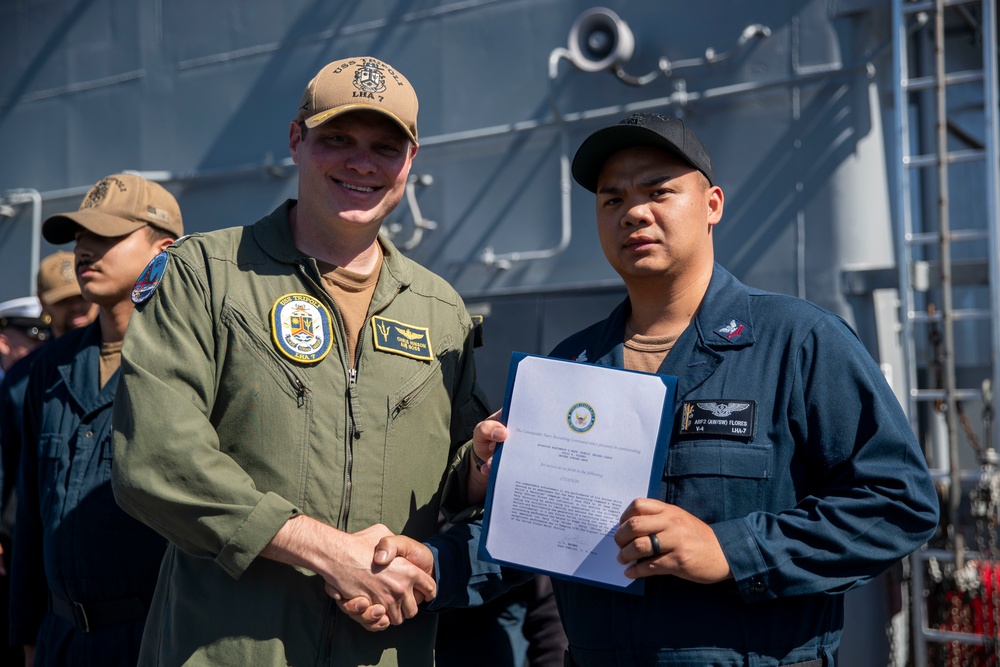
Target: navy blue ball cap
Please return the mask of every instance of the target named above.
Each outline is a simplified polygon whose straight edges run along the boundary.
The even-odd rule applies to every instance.
[[[646,112],[629,115],[617,124],[597,130],[586,139],[577,151],[572,162],[572,173],[575,180],[586,189],[596,193],[598,177],[605,163],[614,153],[627,148],[646,146],[656,147],[675,154],[703,173],[710,183],[714,185],[714,175],[710,153],[694,132],[681,119]]]

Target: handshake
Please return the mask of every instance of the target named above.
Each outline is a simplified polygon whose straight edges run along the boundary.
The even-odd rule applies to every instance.
[[[310,569],[324,577],[326,593],[336,601],[343,612],[370,631],[381,631],[416,615],[420,604],[436,596],[433,553],[424,544],[403,535],[394,535],[386,526],[379,524],[353,534],[344,533],[302,515],[288,521],[265,551],[266,557]],[[474,431],[468,482],[469,504],[481,503],[484,497],[493,454],[497,443],[506,438],[506,428],[493,417],[480,423]]]
[[[403,535],[395,535],[382,524],[377,525],[345,537],[355,542],[359,557],[352,563],[341,562],[337,578],[324,576],[326,593],[333,598],[344,613],[370,631],[381,631],[416,615],[419,604],[436,596],[433,554],[426,545]],[[365,565],[366,550],[369,562]]]

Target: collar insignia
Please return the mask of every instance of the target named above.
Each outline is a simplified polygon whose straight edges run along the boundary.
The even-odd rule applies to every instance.
[[[741,342],[742,337],[749,333],[749,327],[743,323],[732,318],[728,324],[717,329],[715,329],[715,333],[730,342]]]
[[[131,293],[131,299],[134,304],[139,304],[148,300],[156,290],[164,274],[168,261],[169,256],[167,252],[163,251],[156,255],[147,265],[138,278]]]
[[[317,363],[325,357],[331,348],[334,339],[329,311],[320,301],[306,294],[294,293],[280,297],[273,305],[271,315],[271,327],[272,337],[280,353],[291,360],[305,364]]]
[[[375,348],[383,352],[396,354],[424,361],[430,361],[434,359],[429,333],[429,328],[417,326],[378,316],[374,316],[371,320]]]

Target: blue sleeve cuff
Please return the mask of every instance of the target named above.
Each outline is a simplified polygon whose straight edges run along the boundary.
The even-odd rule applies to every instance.
[[[529,572],[514,569],[478,559],[478,555],[482,524],[478,522],[454,524],[445,531],[424,541],[434,556],[437,597],[425,607],[430,611],[440,611],[447,608],[457,608],[476,607],[497,597],[511,588],[530,579],[533,575]]]
[[[777,596],[770,588],[767,568],[754,539],[746,524],[747,519],[743,518],[716,523],[711,526],[716,535],[734,578],[737,589],[745,602],[756,602],[773,599]]]

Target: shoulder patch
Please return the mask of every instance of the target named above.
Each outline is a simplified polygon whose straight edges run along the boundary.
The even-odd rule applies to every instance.
[[[273,339],[280,353],[291,360],[306,364],[317,363],[325,357],[331,348],[334,340],[330,315],[324,304],[311,296],[299,293],[292,293],[280,297],[273,305],[271,315],[271,329]]]
[[[425,361],[433,360],[432,344],[429,335],[429,328],[404,323],[375,315],[371,320],[375,347],[382,352],[387,352]]]
[[[131,299],[134,304],[139,304],[144,302],[149,299],[156,290],[161,280],[167,265],[169,257],[168,253],[164,251],[156,255],[147,265],[142,272],[137,280],[131,293]]]

